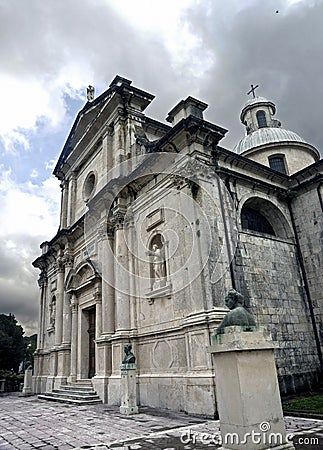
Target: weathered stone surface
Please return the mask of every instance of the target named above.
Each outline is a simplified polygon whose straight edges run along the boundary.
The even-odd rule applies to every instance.
[[[315,381],[320,366],[297,244],[289,206],[293,213],[318,329],[322,326],[320,308],[322,301],[322,220],[319,197],[322,188],[315,179],[323,172],[321,162],[290,177],[280,175],[266,167],[217,146],[226,130],[203,120],[203,103],[191,98],[176,106],[170,118],[177,125],[170,127],[147,117],[144,111],[154,96],[132,86],[130,81],[118,77],[103,95],[84,106],[59,160],[54,174],[61,180],[62,204],[59,232],[42,245],[42,254],[33,264],[41,270],[39,338],[34,370],[34,392],[39,393],[52,390],[68,382],[92,383],[104,402],[120,406],[121,361],[124,343],[131,342],[138,366],[138,403],[212,415],[216,413],[212,396],[215,389],[211,356],[205,352],[214,331],[228,310],[222,305],[226,292],[233,287],[243,294],[246,308],[255,318],[257,324],[266,327],[280,347],[275,352],[281,390],[287,392],[306,387]],[[270,234],[245,228],[242,219],[245,205],[261,213],[275,232]],[[154,244],[163,251],[162,277],[157,281],[151,254]],[[289,195],[294,188],[296,196]]]

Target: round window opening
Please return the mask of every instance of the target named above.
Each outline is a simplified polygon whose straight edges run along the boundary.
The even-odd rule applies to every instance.
[[[94,173],[90,173],[87,177],[84,183],[83,191],[83,195],[84,201],[88,201],[90,198],[94,190],[96,181],[96,178]]]

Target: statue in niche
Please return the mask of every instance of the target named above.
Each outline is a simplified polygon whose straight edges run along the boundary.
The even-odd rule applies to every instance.
[[[53,328],[55,326],[56,312],[56,300],[54,297],[50,304],[50,324]]]
[[[256,323],[253,317],[246,309],[243,305],[243,297],[240,293],[233,289],[230,289],[225,299],[225,304],[230,310],[224,318],[219,326],[215,331],[216,334],[220,334],[224,333],[224,328],[232,326],[240,326],[245,328],[245,331],[253,331],[254,327],[256,327]]]
[[[157,244],[154,244],[152,249],[153,257],[153,268],[154,278],[156,279],[160,279],[164,277],[165,277],[164,263],[163,259],[162,250],[163,249],[159,248]]]
[[[122,364],[134,364],[136,359],[135,355],[132,352],[132,345],[129,343],[128,343],[124,345],[124,349],[125,355],[124,359],[122,360]]]
[[[166,272],[165,269],[165,264],[163,248],[162,245],[160,248],[155,242],[152,246],[152,251],[149,251],[147,255],[152,256],[152,268],[153,284],[153,288],[158,288],[162,286],[165,281]]]

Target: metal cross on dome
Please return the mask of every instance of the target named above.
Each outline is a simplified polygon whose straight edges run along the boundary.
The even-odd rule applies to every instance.
[[[255,92],[255,91],[259,86],[260,85],[253,86],[253,84],[251,84],[251,88],[249,92],[246,94],[249,95],[252,93],[253,94],[253,98],[254,98],[256,97]]]

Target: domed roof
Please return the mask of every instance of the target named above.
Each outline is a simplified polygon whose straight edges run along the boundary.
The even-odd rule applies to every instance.
[[[271,109],[271,115],[275,114],[276,110],[276,107],[274,103],[268,100],[264,97],[256,96],[258,97],[251,98],[247,101],[242,109],[240,117],[240,121],[244,122],[244,116],[247,111],[254,108],[255,107],[260,106],[264,106],[264,105]]]
[[[233,151],[240,154],[252,148],[258,147],[267,144],[278,142],[298,142],[307,143],[301,137],[292,131],[281,128],[267,127],[263,127],[265,128],[260,128],[249,134],[242,139],[240,141],[234,148]]]
[[[273,102],[269,102],[265,97],[257,96],[253,98],[249,98],[247,102],[245,103],[244,108],[251,105],[255,105],[254,104],[266,102],[267,103],[271,103]]]

